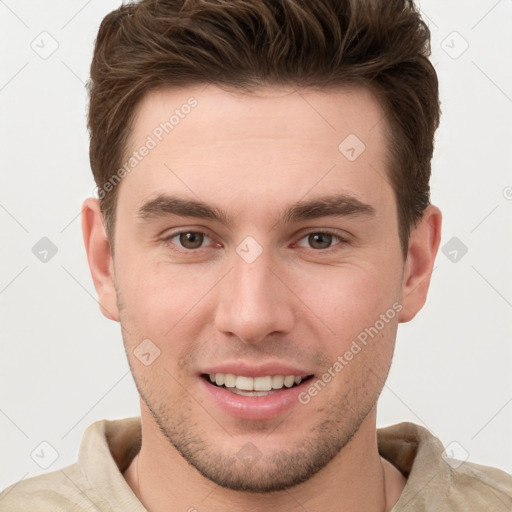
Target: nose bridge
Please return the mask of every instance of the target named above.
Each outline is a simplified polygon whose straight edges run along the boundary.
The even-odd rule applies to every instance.
[[[275,275],[278,271],[271,267],[277,267],[270,251],[262,250],[257,256],[253,251],[250,258],[246,256],[256,248],[251,246],[250,240],[247,246],[241,243],[233,257],[233,267],[223,284],[222,292],[216,314],[216,325],[221,332],[233,334],[245,342],[253,344],[259,342],[272,333],[277,332],[285,333],[289,331],[293,324],[294,314],[291,294]]]

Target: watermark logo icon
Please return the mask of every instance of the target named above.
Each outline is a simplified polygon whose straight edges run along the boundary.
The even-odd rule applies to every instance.
[[[30,45],[32,49],[41,59],[45,60],[49,58],[59,48],[59,44],[57,40],[47,31],[43,31],[32,41]]]
[[[469,48],[469,44],[465,38],[457,31],[452,31],[441,43],[441,47],[448,56],[453,59],[457,59]]]
[[[47,441],[43,441],[32,451],[30,455],[33,460],[43,469],[47,469],[58,459],[59,455],[58,451]]]
[[[350,134],[339,144],[338,149],[349,161],[353,162],[365,151],[366,147],[364,143],[354,134]]]
[[[32,248],[32,252],[42,263],[46,263],[50,261],[55,255],[58,251],[57,247],[50,239],[46,237],[42,237]]]
[[[454,469],[456,469],[464,463],[468,459],[469,455],[468,451],[459,443],[457,441],[453,441],[448,444],[442,454],[443,460]]]
[[[157,345],[149,339],[144,339],[134,350],[134,355],[146,366],[150,365],[160,356],[161,352]]]
[[[452,237],[442,248],[442,253],[453,263],[458,263],[465,255],[468,251],[468,247],[457,237]]]
[[[252,263],[263,253],[263,248],[252,236],[248,236],[237,246],[236,251],[239,256],[247,263]]]
[[[251,467],[255,464],[261,459],[262,455],[261,451],[252,443],[248,442],[241,448],[237,454],[237,458],[247,467]]]

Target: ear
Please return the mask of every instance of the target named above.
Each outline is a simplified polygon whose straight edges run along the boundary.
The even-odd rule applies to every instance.
[[[84,242],[90,269],[95,288],[99,298],[100,309],[103,315],[108,318],[115,321],[119,321],[119,313],[117,305],[117,300],[114,283],[114,266],[109,243],[103,224],[103,215],[100,209],[99,200],[92,198],[87,198],[82,205],[82,229]]]
[[[411,232],[407,257],[404,268],[404,274],[402,284],[402,304],[403,308],[399,316],[400,322],[407,322],[413,319],[425,303],[429,286],[434,263],[440,243],[442,216],[441,211],[431,204],[425,211],[421,219],[417,225]]]

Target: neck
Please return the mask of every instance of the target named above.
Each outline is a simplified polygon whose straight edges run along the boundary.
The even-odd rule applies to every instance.
[[[379,512],[391,510],[398,499],[406,481],[397,469],[379,456],[376,437],[375,414],[374,409],[366,418],[353,438],[331,462],[306,482],[291,488],[270,494],[250,493],[222,488],[204,477],[184,460],[160,431],[150,415],[141,414],[142,430],[142,442],[141,449],[125,473],[126,480],[148,512],[167,512],[171,503],[176,510],[196,510],[200,512],[224,512],[227,507],[234,512],[243,511],[259,512],[277,508],[283,512],[313,510],[350,512],[362,510]]]

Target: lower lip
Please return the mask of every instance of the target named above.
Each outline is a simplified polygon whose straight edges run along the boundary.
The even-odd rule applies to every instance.
[[[289,388],[284,388],[266,396],[256,396],[254,397],[239,395],[220,387],[213,385],[204,378],[200,377],[201,385],[205,391],[221,409],[227,412],[232,416],[236,418],[250,420],[268,420],[276,417],[284,413],[294,405],[300,405],[298,398],[299,394],[309,385],[309,379],[296,386]]]

